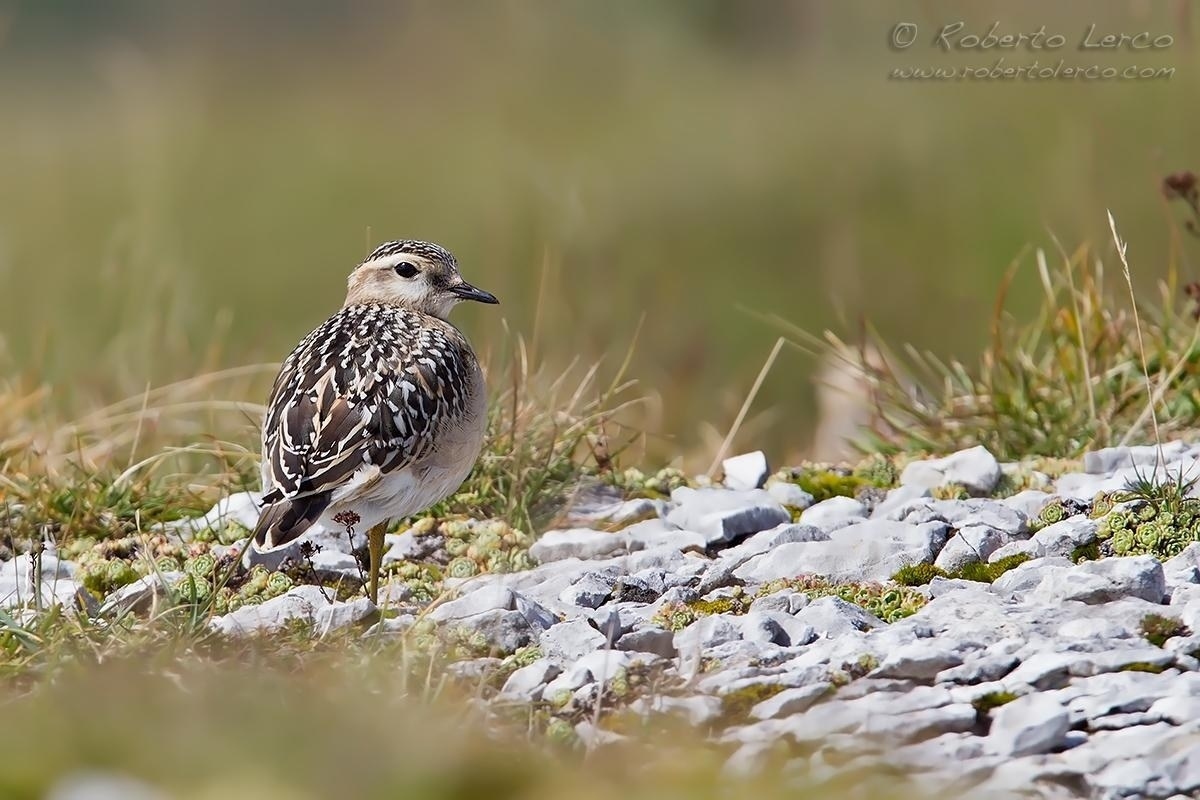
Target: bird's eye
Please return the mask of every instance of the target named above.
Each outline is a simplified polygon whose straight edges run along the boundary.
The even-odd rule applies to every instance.
[[[399,262],[394,267],[395,272],[400,276],[404,278],[411,278],[417,274],[418,270],[416,266],[409,262]]]

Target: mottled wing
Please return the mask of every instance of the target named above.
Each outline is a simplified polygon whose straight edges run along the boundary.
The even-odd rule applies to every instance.
[[[375,466],[382,475],[403,468],[429,451],[440,419],[463,412],[462,381],[452,366],[460,352],[441,330],[424,326],[420,317],[404,310],[380,306],[354,306],[342,310],[307,337],[287,359],[273,390],[263,433],[264,502],[276,507],[274,514],[265,512],[255,536],[260,545],[277,546],[297,537],[319,517],[337,490],[346,486],[359,468]]]

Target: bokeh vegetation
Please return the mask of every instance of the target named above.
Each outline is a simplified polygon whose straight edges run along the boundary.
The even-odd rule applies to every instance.
[[[10,370],[53,388],[52,404],[77,413],[157,384],[220,367],[275,361],[340,299],[345,273],[376,239],[413,234],[451,245],[468,276],[502,296],[501,313],[469,308],[458,315],[485,351],[500,345],[503,322],[551,347],[552,360],[620,358],[644,317],[630,371],[659,402],[648,407],[646,428],[674,439],[653,441],[664,458],[701,449],[710,458],[778,331],[753,313],[774,314],[815,332],[830,325],[853,340],[866,318],[890,341],[902,338],[946,356],[972,357],[989,336],[988,321],[1001,275],[1027,245],[1091,242],[1106,254],[1104,209],[1111,206],[1135,252],[1141,286],[1152,287],[1173,262],[1189,276],[1195,247],[1172,240],[1157,186],[1161,175],[1196,163],[1190,98],[1198,88],[1189,7],[1117,3],[1087,11],[1036,3],[926,4],[895,9],[855,3],[358,3],[348,8],[319,3],[93,4],[60,0],[0,3],[0,175],[0,311]],[[995,54],[943,54],[927,45],[936,27],[960,19],[982,31],[996,18],[1013,31],[1045,27],[1068,35],[1067,60],[1176,66],[1170,80],[1117,83],[1046,82],[906,84],[886,79],[894,66],[992,63]],[[803,451],[812,431],[812,360],[786,350],[765,383],[738,445],[768,444],[777,462]],[[1103,30],[1169,32],[1176,44],[1152,54],[1079,52],[1073,45],[1092,21]],[[1041,291],[1028,250],[1007,297],[1017,318],[1030,316]],[[886,33],[901,18],[918,23],[926,35],[909,51],[889,50]],[[259,386],[235,400],[262,401]]]
[[[249,644],[197,640],[175,631],[109,633],[101,640],[84,636],[61,620],[45,623],[36,642],[57,654],[42,665],[52,671],[53,691],[30,691],[24,682],[6,681],[0,688],[5,724],[0,727],[0,744],[11,758],[0,776],[0,792],[7,798],[34,800],[90,781],[93,793],[106,781],[114,795],[192,798],[251,796],[272,800],[332,797],[462,800],[484,796],[507,800],[539,800],[569,796],[595,800],[614,798],[722,798],[732,796],[771,798],[923,796],[894,770],[864,768],[824,780],[807,777],[802,754],[781,741],[770,770],[746,777],[720,771],[731,746],[702,747],[698,732],[665,715],[628,715],[622,722],[622,742],[591,749],[574,740],[547,748],[541,733],[546,721],[521,708],[486,715],[470,701],[485,688],[477,681],[452,679],[396,639],[332,636],[315,643],[298,631]],[[791,776],[782,781],[780,768],[791,759]]]

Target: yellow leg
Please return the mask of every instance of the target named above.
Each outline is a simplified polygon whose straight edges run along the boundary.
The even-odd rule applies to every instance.
[[[371,528],[368,533],[369,563],[369,583],[368,587],[369,597],[373,603],[378,603],[378,588],[384,539],[388,523],[384,522]]]

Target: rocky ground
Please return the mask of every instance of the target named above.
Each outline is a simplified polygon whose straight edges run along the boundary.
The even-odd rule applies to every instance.
[[[1115,448],[1089,454],[1075,470],[1056,475],[1029,465],[1001,465],[982,447],[907,465],[898,474],[885,459],[856,471],[770,473],[760,453],[729,459],[721,484],[676,485],[666,494],[636,497],[603,485],[578,498],[566,525],[533,540],[499,522],[427,522],[389,536],[389,583],[378,608],[345,587],[358,588],[357,534],[327,531],[220,584],[213,576],[242,556],[240,536],[254,520],[254,495],[233,495],[207,516],[161,532],[154,570],[115,576],[131,562],[66,551],[19,555],[0,565],[0,603],[29,616],[32,605],[62,603],[97,617],[152,613],[157,603],[210,601],[212,629],[235,637],[306,626],[318,633],[359,624],[368,636],[410,636],[416,644],[444,646],[451,674],[486,687],[479,695],[494,708],[536,707],[552,736],[596,747],[623,735],[632,721],[677,716],[731,752],[725,769],[743,773],[781,756],[817,776],[893,763],[936,792],[1102,798],[1195,796],[1200,790],[1200,550],[1200,501],[1191,499],[1189,477],[1200,475],[1200,447],[1176,442],[1159,448]]]

